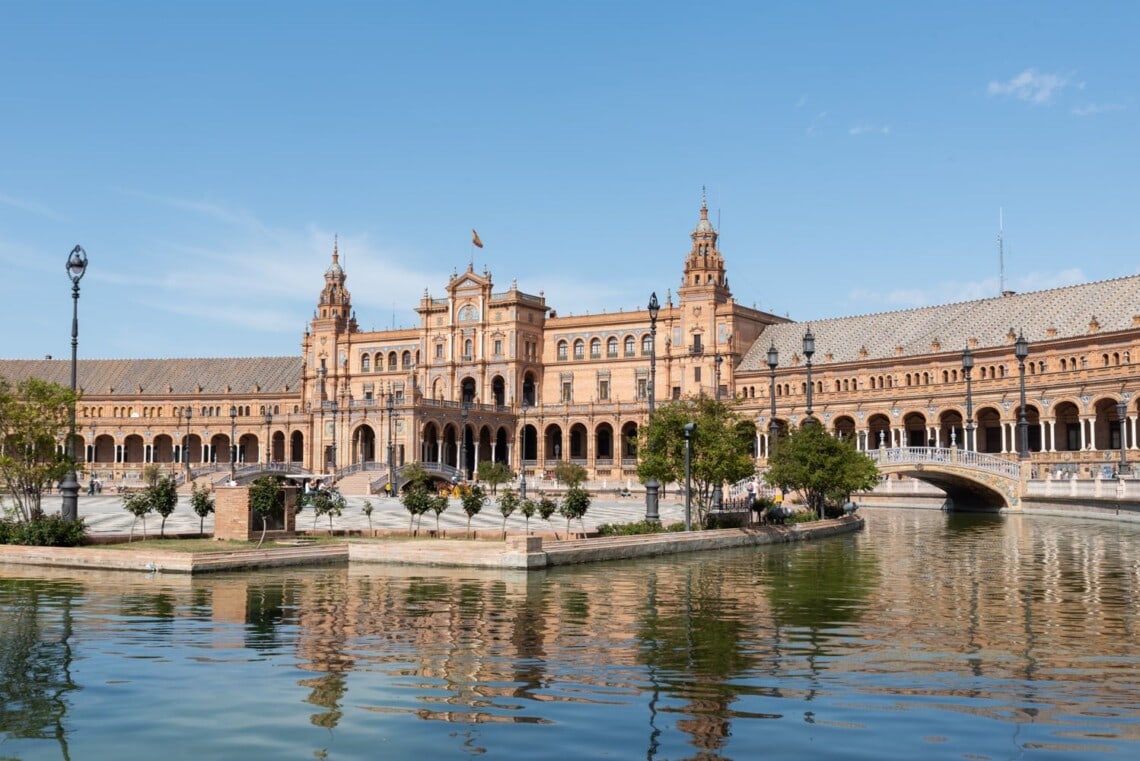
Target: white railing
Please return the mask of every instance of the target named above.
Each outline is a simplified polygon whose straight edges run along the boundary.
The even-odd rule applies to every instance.
[[[962,450],[955,448],[931,447],[903,447],[899,448],[880,448],[867,453],[877,464],[889,465],[896,464],[913,464],[950,465],[997,474],[1012,480],[1020,480],[1020,467],[1019,463],[989,454]]]

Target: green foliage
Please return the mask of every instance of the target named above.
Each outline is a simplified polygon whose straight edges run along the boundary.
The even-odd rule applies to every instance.
[[[469,537],[471,519],[481,511],[486,501],[487,497],[481,486],[475,484],[461,494],[461,501],[464,511],[467,516],[467,532]]]
[[[755,466],[750,450],[756,432],[753,424],[736,413],[730,404],[702,395],[695,398],[665,404],[657,408],[650,423],[641,429],[641,461],[638,466],[638,475],[643,482],[653,477],[662,483],[685,483],[685,448],[684,425],[695,422],[690,451],[690,472],[693,500],[697,513],[697,525],[705,525],[714,490],[726,483],[734,483],[753,474]]]
[[[152,463],[144,466],[141,472],[141,480],[148,486],[154,486],[163,475],[163,471],[162,466]]]
[[[778,486],[785,491],[795,490],[814,516],[819,516],[826,503],[841,504],[849,499],[852,492],[872,489],[878,483],[878,471],[873,461],[864,454],[857,451],[853,442],[833,437],[817,423],[809,423],[793,430],[779,440],[769,460],[769,468],[765,478],[768,483]]]
[[[571,488],[576,488],[581,486],[587,479],[588,473],[584,467],[578,464],[566,461],[563,461],[558,463],[554,469],[554,476],[557,481],[566,485]]]
[[[446,494],[436,493],[433,494],[429,493],[429,509],[435,514],[436,522],[436,531],[438,535],[440,529],[439,524],[439,520],[441,513],[447,509],[449,505],[449,500]]]
[[[215,501],[213,496],[207,487],[192,483],[190,502],[193,512],[200,518],[200,535],[204,534],[204,518],[215,511]]]
[[[31,521],[0,520],[0,544],[54,547],[71,547],[83,545],[86,528],[82,519],[69,521],[58,515],[42,517]]]
[[[505,535],[507,519],[519,508],[521,500],[516,492],[512,489],[504,489],[503,495],[498,500],[499,510],[503,518],[503,530]]]
[[[361,511],[366,517],[368,521],[370,536],[372,533],[372,520],[373,506],[369,500],[365,500],[362,505]]]
[[[478,464],[477,470],[480,481],[489,485],[492,493],[496,495],[498,486],[508,482],[513,478],[513,474],[510,469],[506,464],[499,462],[484,461]]]
[[[146,515],[150,513],[154,508],[149,495],[145,489],[128,493],[122,498],[124,508],[134,516],[136,521],[132,523],[129,541],[133,538],[134,525],[140,517],[143,523],[143,537],[145,540],[146,534]]]
[[[46,487],[63,479],[72,467],[66,455],[59,451],[58,442],[66,441],[70,424],[70,417],[76,397],[68,388],[34,378],[25,379],[14,387],[0,377],[0,479],[13,502],[16,519],[20,521],[37,520],[43,516],[42,497]]]
[[[567,490],[558,512],[567,519],[567,535],[569,535],[571,520],[576,519],[581,520],[586,513],[591,501],[589,495],[585,490],[578,487],[572,487]]]
[[[520,501],[519,511],[525,518],[526,533],[529,534],[529,521],[536,513],[538,509],[538,504],[532,499],[527,499]]]
[[[338,517],[342,514],[347,502],[338,489],[332,488],[320,489],[309,495],[309,504],[314,508],[314,529],[319,518],[323,516],[328,516],[330,533],[333,528],[333,518]]]
[[[260,517],[262,530],[257,546],[260,547],[264,540],[269,518],[278,510],[284,511],[284,490],[280,478],[272,475],[265,475],[258,478],[249,488],[249,504],[252,511]]]
[[[412,462],[404,466],[400,471],[401,477],[405,479],[406,484],[405,488],[412,488],[417,486],[421,486],[426,490],[430,490],[431,482],[430,476],[420,463],[416,462]]]
[[[660,523],[642,520],[637,522],[622,524],[601,524],[596,528],[601,536],[630,536],[661,533],[667,530]]]
[[[433,495],[428,489],[425,483],[419,482],[412,482],[404,489],[400,499],[410,516],[409,533],[414,532],[415,520],[432,508]]]
[[[161,475],[146,489],[154,512],[160,515],[162,519],[160,526],[160,537],[164,536],[165,521],[173,513],[177,506],[178,500],[177,486],[173,478]]]
[[[541,519],[549,523],[550,519],[558,510],[558,504],[548,496],[543,495],[538,504],[538,513]]]

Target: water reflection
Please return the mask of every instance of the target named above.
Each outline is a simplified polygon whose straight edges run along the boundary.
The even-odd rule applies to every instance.
[[[1092,522],[952,515],[913,511],[870,511],[866,533],[821,542],[531,573],[366,568],[293,570],[209,578],[85,574],[79,582],[65,574],[0,568],[0,741],[19,758],[67,757],[71,746],[93,759],[143,754],[148,737],[185,737],[185,757],[247,758],[249,745],[295,758],[299,747],[323,758],[406,757],[456,758],[485,753],[505,758],[579,757],[734,758],[766,748],[779,757],[801,756],[825,746],[882,758],[1006,756],[1010,745],[1059,758],[1138,748],[1135,593],[1140,582],[1137,528]],[[176,711],[160,688],[177,684]],[[196,727],[233,727],[225,732],[189,731]]]

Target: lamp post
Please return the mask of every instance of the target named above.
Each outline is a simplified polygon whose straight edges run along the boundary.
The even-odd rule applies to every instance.
[[[177,459],[176,455],[178,446],[177,442],[181,442],[181,437],[179,433],[179,429],[181,422],[181,409],[175,409],[175,425],[176,429],[175,434],[175,441],[172,441],[171,466],[171,478],[173,481],[175,477],[176,463]]]
[[[66,269],[72,282],[73,316],[71,335],[71,354],[70,385],[72,396],[69,413],[69,430],[66,451],[69,466],[68,471],[60,485],[62,500],[61,514],[65,521],[76,521],[78,517],[78,495],[79,487],[76,470],[75,459],[77,367],[78,325],[78,302],[80,291],[79,283],[85,273],[88,262],[85,250],[77,244],[71,252],[66,263]]]
[[[236,466],[237,444],[235,440],[236,422],[237,410],[236,406],[231,405],[229,412],[231,420],[230,453],[230,482],[236,482]]]
[[[331,444],[329,450],[329,461],[327,465],[330,469],[332,474],[335,476],[337,464],[337,421],[338,405],[335,399],[331,401],[332,426],[331,433],[332,431]]]
[[[520,500],[526,500],[526,490],[527,486],[525,473],[526,441],[526,417],[528,406],[525,396],[521,404],[522,419],[522,428],[520,432],[521,445],[519,462],[520,476]]]
[[[972,352],[968,346],[962,354],[962,365],[966,383],[966,416],[965,439],[965,449],[968,451],[974,451],[974,445],[973,436],[974,432],[972,399],[971,388],[971,375],[974,364],[974,357]]]
[[[776,370],[779,360],[778,352],[773,341],[767,353],[767,364],[770,370],[770,411],[768,456],[770,460],[775,449],[778,435],[778,424],[776,418]]]
[[[1025,460],[1029,458],[1028,441],[1028,425],[1026,411],[1025,371],[1025,361],[1029,353],[1028,342],[1020,331],[1015,343],[1015,355],[1019,363],[1020,407],[1017,426],[1018,430],[1018,460]]]
[[[459,463],[460,470],[463,482],[467,480],[466,457],[465,447],[467,428],[467,421],[469,413],[469,406],[468,401],[464,399],[461,411],[462,424],[460,434]]]
[[[685,443],[685,531],[691,531],[691,440],[696,427],[695,421],[684,424],[683,428]]]
[[[716,401],[720,401],[721,397],[721,366],[724,360],[723,354],[715,353],[715,383],[716,385],[714,395]]]
[[[267,469],[271,466],[272,456],[272,435],[271,428],[273,416],[271,406],[267,403],[265,406],[264,418],[266,426],[266,441],[265,464]]]
[[[815,338],[809,326],[803,338],[803,350],[806,360],[807,379],[806,394],[806,411],[805,425],[809,422],[814,422],[812,404],[813,385],[812,376],[812,357],[815,351]]]
[[[1127,448],[1127,405],[1131,396],[1131,392],[1123,391],[1120,399],[1117,404],[1117,412],[1120,429],[1119,439],[1120,447],[1120,456],[1119,475],[1124,476],[1128,469],[1126,452]]]
[[[192,414],[192,407],[186,406],[184,410],[184,414],[186,422],[186,433],[183,446],[183,461],[186,472],[186,483],[190,483],[191,479],[191,473],[189,453],[189,443],[190,429]]]
[[[393,436],[395,408],[394,395],[390,392],[387,397],[386,402],[386,408],[388,416],[388,432],[387,455],[389,474],[389,496],[393,497],[396,496],[396,485],[394,475],[394,449]]]
[[[655,396],[656,354],[655,350],[656,334],[656,325],[660,309],[658,300],[654,291],[651,296],[647,307],[650,319],[650,375],[648,391],[648,413],[647,426],[651,424],[655,408]],[[645,481],[646,497],[646,522],[652,524],[660,523],[659,510],[659,495],[660,483],[656,478],[650,477]]]

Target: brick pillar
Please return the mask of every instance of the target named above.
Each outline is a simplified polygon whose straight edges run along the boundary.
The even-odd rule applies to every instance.
[[[249,486],[223,487],[215,489],[215,539],[249,541],[259,538],[261,534],[261,517],[253,514],[249,504]],[[295,517],[296,487],[288,486],[283,488],[285,500],[284,525],[283,529],[271,529],[266,535],[278,536],[295,533]]]

